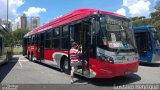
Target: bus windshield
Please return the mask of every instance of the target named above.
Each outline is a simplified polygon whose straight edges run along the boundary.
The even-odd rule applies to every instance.
[[[103,45],[111,49],[127,50],[131,50],[132,48],[132,51],[135,47],[133,32],[133,30],[131,30],[131,24],[130,20],[123,18],[112,16],[108,16],[106,15],[101,18],[102,32],[103,33],[102,37]]]
[[[157,50],[160,50],[160,32],[158,31],[153,27],[154,28],[149,28],[152,30],[152,34],[155,41],[155,46]]]

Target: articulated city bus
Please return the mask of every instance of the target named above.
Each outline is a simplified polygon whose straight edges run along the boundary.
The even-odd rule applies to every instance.
[[[8,33],[9,32],[7,28],[6,28],[2,25],[0,23],[0,65],[1,65],[8,62],[11,57],[11,47],[10,46],[6,46],[5,39],[6,41],[6,36]]]
[[[140,26],[132,28],[134,29],[134,30],[136,41],[137,46],[139,55],[140,56],[139,60],[144,62],[153,63],[160,63],[160,32],[155,29],[155,27],[149,26]]]
[[[137,72],[139,63],[138,60],[138,54],[136,50],[136,46],[134,41],[134,35],[131,24],[130,20],[124,16],[111,12],[99,10],[91,9],[80,9],[72,12],[68,14],[54,20],[42,26],[36,28],[28,33],[24,37],[24,53],[30,60],[34,60],[59,68],[65,72],[68,72],[70,69],[70,55],[69,51],[71,47],[71,42],[76,42],[82,46],[82,54],[81,58],[82,60],[82,64],[75,73],[83,76],[89,78],[110,78],[118,76],[121,76],[132,73]]]

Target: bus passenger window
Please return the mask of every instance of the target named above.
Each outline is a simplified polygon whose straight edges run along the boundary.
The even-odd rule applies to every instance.
[[[60,34],[60,29],[58,28],[54,29],[53,30],[53,37],[59,36]]]
[[[59,40],[60,36],[59,38],[60,34],[60,28],[55,28],[57,29],[53,29],[53,32],[52,37],[53,35],[52,40],[52,48],[55,49],[59,49],[60,47],[60,38]]]
[[[68,37],[69,29],[68,30],[68,25],[67,25],[63,27],[62,30],[62,34],[61,43],[62,47],[60,48],[65,49],[67,49],[69,45],[68,41],[69,43],[68,39],[69,41]]]
[[[57,49],[61,48],[60,47],[60,39],[53,39],[52,44],[52,48]]]
[[[69,38],[62,38],[62,49],[68,49],[69,47],[69,43],[67,42],[69,42],[68,39]]]
[[[69,29],[68,31],[68,25],[66,25],[65,27],[64,25],[62,32],[62,36],[67,36],[68,34]]]
[[[45,34],[45,48],[49,48],[47,49],[51,48],[51,31],[47,31]]]

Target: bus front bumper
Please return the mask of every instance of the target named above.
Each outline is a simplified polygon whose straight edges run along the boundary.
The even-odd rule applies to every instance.
[[[136,62],[124,64],[112,64],[107,62],[103,62],[98,64],[96,69],[92,68],[92,70],[96,73],[95,78],[110,78],[118,76],[122,76],[128,74],[132,74],[138,71],[138,68],[139,62]]]

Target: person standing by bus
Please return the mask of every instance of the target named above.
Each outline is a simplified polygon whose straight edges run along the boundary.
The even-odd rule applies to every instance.
[[[77,43],[75,42],[72,43],[72,49],[71,47],[70,52],[71,66],[71,73],[70,74],[71,84],[73,84],[74,80],[73,81],[74,77],[74,72],[78,69],[78,65],[82,64],[81,63],[81,60],[80,62],[79,57],[82,53],[81,49],[79,52],[79,49],[77,48],[79,48]]]

